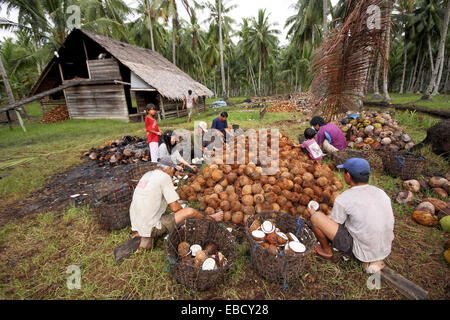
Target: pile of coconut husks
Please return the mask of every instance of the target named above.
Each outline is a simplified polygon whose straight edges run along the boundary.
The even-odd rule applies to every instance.
[[[359,114],[359,118],[355,119],[344,119],[340,125],[342,131],[347,135],[348,147],[353,149],[376,150],[387,148],[393,151],[408,150],[412,148],[415,144],[411,137],[407,134],[403,128],[399,126],[398,121],[394,120],[389,112],[381,113],[369,111],[364,111]],[[348,111],[347,116],[351,115],[353,113]]]
[[[98,149],[94,148],[89,151],[84,153],[83,156],[93,161],[97,162],[99,166],[111,165],[114,166],[132,164],[140,162],[148,162],[151,160],[146,138],[125,136],[117,140],[109,140],[105,142],[105,147]]]
[[[302,217],[307,209],[308,204],[313,200],[320,204],[320,211],[330,215],[334,202],[344,184],[335,176],[333,171],[334,167],[318,163],[311,160],[284,134],[279,134],[279,154],[271,154],[271,135],[263,140],[257,132],[257,141],[252,140],[251,144],[259,146],[257,151],[249,150],[249,137],[239,139],[235,138],[233,150],[228,150],[228,154],[234,154],[234,164],[211,164],[189,179],[185,185],[178,189],[180,199],[199,202],[199,210],[211,215],[219,211],[223,211],[225,222],[232,222],[237,225],[241,225],[246,222],[249,217],[264,211],[278,211],[297,217]],[[279,169],[270,166],[266,167],[272,175],[267,175],[262,165],[271,162],[268,158],[279,159]],[[238,150],[245,150],[245,162],[242,158],[237,164]],[[223,163],[226,163],[227,152],[223,151]],[[258,151],[265,147],[269,149],[263,154]],[[254,163],[249,161],[256,155],[258,160]]]
[[[71,119],[70,118],[68,110],[67,105],[64,104],[57,107],[51,109],[50,111],[45,114],[40,122],[42,124],[47,124],[61,122]]]

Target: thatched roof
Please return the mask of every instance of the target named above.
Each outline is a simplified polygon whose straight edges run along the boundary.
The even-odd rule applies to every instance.
[[[80,29],[76,29],[71,33],[80,32],[100,45],[110,54],[133,72],[149,85],[157,90],[163,96],[171,100],[182,100],[189,90],[192,90],[196,96],[205,96],[209,97],[213,95],[213,92],[203,85],[197,82],[184,72],[157,52],[147,49],[138,47],[96,34],[86,30]]]

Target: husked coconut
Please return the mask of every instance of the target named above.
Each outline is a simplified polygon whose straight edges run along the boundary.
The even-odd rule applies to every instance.
[[[437,195],[438,193],[438,196],[442,198],[446,198],[448,197],[448,193],[442,188],[433,188],[433,190]]]
[[[414,196],[412,192],[410,191],[400,191],[396,199],[398,203],[403,204],[408,204],[414,201]]]
[[[233,212],[232,218],[232,222],[235,224],[241,224],[243,222],[244,216],[243,212],[239,211],[234,213]]]
[[[415,193],[420,191],[420,183],[416,180],[408,180],[403,183],[403,186],[410,191]]]
[[[435,209],[434,205],[429,202],[423,202],[419,204],[416,209],[418,211],[427,211],[434,215],[435,213]]]
[[[448,181],[447,179],[440,177],[431,177],[429,181],[429,185],[433,188],[439,188],[445,185]]]

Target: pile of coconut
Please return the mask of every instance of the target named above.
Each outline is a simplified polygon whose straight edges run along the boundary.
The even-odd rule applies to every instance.
[[[214,243],[210,243],[203,248],[197,244],[191,245],[186,242],[181,242],[178,246],[178,253],[183,263],[186,263],[201,269],[204,271],[212,271],[224,266],[228,263],[227,258],[218,250],[218,246]]]
[[[374,150],[379,150],[383,148],[387,148],[393,151],[408,150],[412,148],[415,144],[411,137],[407,134],[405,132],[403,128],[399,126],[398,121],[394,120],[388,112],[382,114],[375,112],[364,111],[360,113],[360,117],[356,120],[344,119],[341,124],[341,130],[347,135],[348,147],[353,149]],[[353,112],[348,112],[347,115],[349,115]]]
[[[257,244],[269,250],[274,253],[281,253],[293,255],[298,255],[304,253],[306,249],[305,245],[299,241],[299,239],[292,233],[285,233],[280,230],[273,221],[267,220],[262,223],[256,219],[252,224],[249,229],[250,234]]]
[[[439,197],[447,201],[448,202],[435,198],[426,198],[419,200],[420,202],[413,213],[413,219],[418,223],[427,226],[432,226],[437,225],[439,217],[440,219],[445,221],[449,219],[450,211],[450,201],[448,201],[448,194],[450,191],[450,172],[444,177],[431,177],[428,182],[422,179],[420,180],[409,180],[404,182],[403,185],[406,190],[399,193],[397,197],[397,202],[408,205],[417,202],[416,197],[423,194],[420,192],[430,191],[434,193]],[[443,223],[440,224],[445,232],[449,232],[450,230],[444,227]]]
[[[247,219],[257,213],[268,211],[278,211],[297,217],[302,217],[310,201],[314,200],[320,204],[320,210],[326,214],[331,214],[333,203],[343,186],[342,182],[334,176],[332,165],[328,166],[312,161],[298,148],[294,146],[294,142],[280,133],[278,160],[279,158],[279,170],[273,170],[273,175],[264,175],[262,164],[269,163],[268,158],[258,152],[259,160],[255,163],[250,162],[249,151],[249,137],[244,141],[235,139],[234,148],[235,161],[239,150],[246,150],[245,164],[211,164],[206,167],[198,174],[190,178],[186,184],[178,190],[181,199],[199,202],[199,210],[209,215],[220,211],[224,211],[224,220],[236,224],[246,223]],[[271,138],[266,140],[257,138],[260,151],[263,144],[267,144],[270,152]],[[224,151],[223,159],[227,155]],[[269,151],[267,157],[271,157]]]
[[[102,148],[94,148],[89,151],[84,153],[83,156],[88,158],[93,161],[96,161],[100,167],[107,165],[115,166],[132,164],[140,162],[150,162],[150,154],[147,143],[145,138],[133,137],[129,136],[125,136],[120,139],[114,140],[109,140],[105,142],[105,146]]]

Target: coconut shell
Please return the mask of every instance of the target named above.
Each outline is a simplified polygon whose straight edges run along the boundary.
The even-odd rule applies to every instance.
[[[429,181],[429,185],[433,188],[439,188],[443,186],[448,182],[447,179],[440,177],[431,177]]]
[[[254,199],[252,195],[246,195],[242,197],[242,204],[245,206],[252,206],[254,203]]]
[[[260,194],[264,192],[262,185],[258,183],[255,183],[255,184],[251,186],[252,193],[255,194]]]
[[[263,194],[258,194],[254,195],[254,203],[263,203],[265,199]]]
[[[442,198],[446,198],[448,197],[448,193],[442,188],[433,188],[433,190],[438,196]]]
[[[234,184],[234,182],[238,179],[238,175],[234,172],[232,172],[227,175],[227,180],[230,185]]]
[[[204,261],[208,258],[206,252],[203,250],[199,250],[201,251],[198,251],[194,259],[195,266],[200,267],[203,265]]]
[[[427,198],[422,201],[424,202],[430,202],[436,209],[437,211],[442,210],[442,211],[447,208],[447,203],[441,200],[433,198]]]
[[[244,216],[243,212],[239,211],[232,214],[232,222],[235,224],[239,224],[243,223]]]
[[[181,242],[178,246],[178,253],[180,257],[184,257],[189,254],[190,250],[190,244],[186,242]]]
[[[243,196],[248,195],[252,195],[252,186],[250,185],[245,185],[242,189],[241,195]]]
[[[278,245],[278,237],[276,233],[277,232],[273,232],[271,233],[266,235],[265,240],[270,244]]]
[[[226,222],[230,222],[232,218],[232,213],[231,211],[228,211],[224,212],[224,221]]]
[[[238,201],[235,201],[231,202],[231,211],[234,212],[240,211],[241,207],[241,203]]]
[[[255,213],[256,212],[254,207],[252,206],[243,206],[242,209],[242,213],[243,211],[244,215],[248,215],[253,216]]]
[[[226,200],[224,201],[222,201],[220,205],[220,207],[225,213],[225,211],[229,211],[231,208],[230,202]]]

